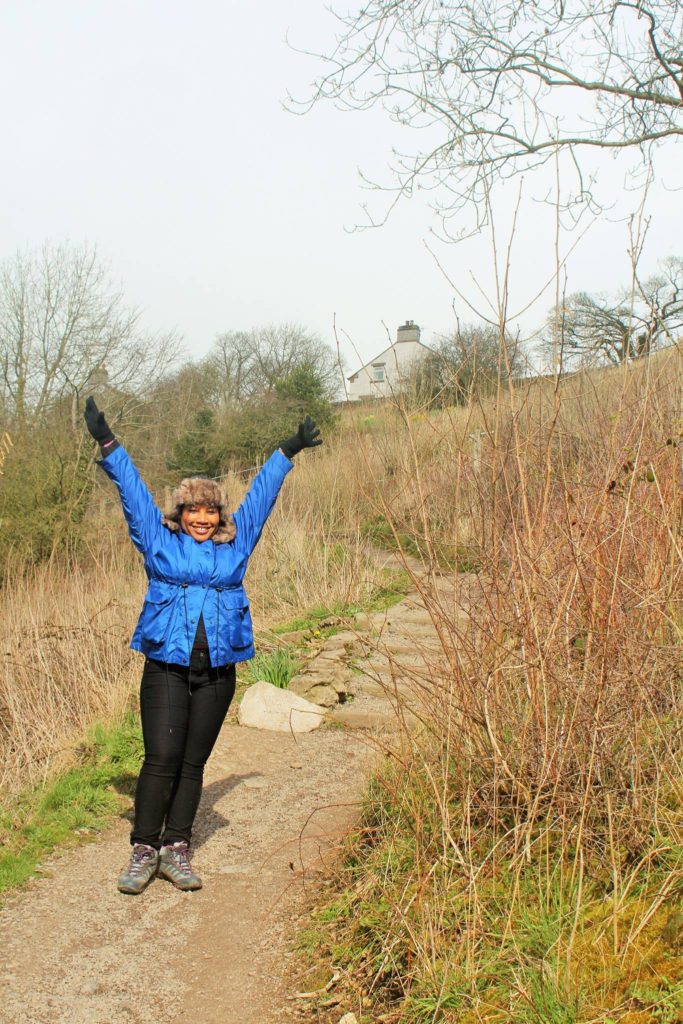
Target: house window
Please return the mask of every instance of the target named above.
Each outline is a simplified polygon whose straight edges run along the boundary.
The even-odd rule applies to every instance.
[[[385,368],[384,364],[373,364],[371,368],[371,373],[370,375],[373,382],[385,382]]]

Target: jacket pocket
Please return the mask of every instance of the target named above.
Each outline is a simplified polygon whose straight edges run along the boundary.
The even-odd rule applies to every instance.
[[[160,647],[168,637],[174,609],[175,595],[173,588],[165,585],[159,581],[150,581],[149,588],[143,606],[141,618],[141,629],[142,637],[152,646]]]
[[[251,646],[253,642],[253,630],[249,604],[243,592],[222,591],[220,595],[221,615],[220,629],[227,628],[230,646],[234,650],[240,650]],[[225,618],[226,627],[223,627],[223,614]]]

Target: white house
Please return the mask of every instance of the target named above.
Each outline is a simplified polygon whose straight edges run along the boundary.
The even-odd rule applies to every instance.
[[[396,341],[349,377],[347,396],[349,401],[355,401],[371,397],[378,398],[387,397],[400,388],[401,382],[407,378],[416,361],[432,351],[420,341],[420,327],[412,321],[407,322],[398,327]]]

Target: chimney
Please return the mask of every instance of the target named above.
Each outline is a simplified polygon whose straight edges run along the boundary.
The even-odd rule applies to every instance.
[[[397,328],[397,343],[404,342],[420,342],[420,328],[414,321],[410,320]]]

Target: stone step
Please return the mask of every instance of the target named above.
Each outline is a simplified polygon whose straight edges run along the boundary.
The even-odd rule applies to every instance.
[[[411,730],[419,725],[419,720],[409,709],[403,708],[399,711],[387,701],[375,698],[359,698],[351,703],[339,706],[331,711],[326,720],[339,724],[351,729],[378,731],[398,731],[405,722]]]
[[[430,653],[414,649],[408,654],[396,654],[392,652],[374,652],[367,658],[354,660],[354,664],[359,671],[364,672],[371,671],[390,671],[397,666],[399,670],[409,669],[416,664],[422,671],[427,664],[442,660],[434,656],[435,652]]]
[[[388,621],[392,624],[405,625],[409,624],[414,625],[424,625],[433,628],[432,618],[425,608],[405,608],[401,606],[397,606],[392,611],[395,613],[388,617]],[[400,611],[396,612],[397,607]]]
[[[350,631],[342,631],[326,639],[321,651],[321,653],[328,652],[332,652],[349,651],[356,647],[362,642],[362,638]]]
[[[407,639],[402,637],[383,636],[378,646],[381,651],[385,651],[395,655],[398,654],[406,654],[413,655],[416,649],[414,644]]]
[[[382,697],[388,699],[392,697],[396,692],[403,697],[410,697],[413,691],[411,683],[407,681],[398,681],[395,683],[390,677],[377,679],[372,679],[368,677],[363,677],[357,687],[357,693],[362,695]]]

